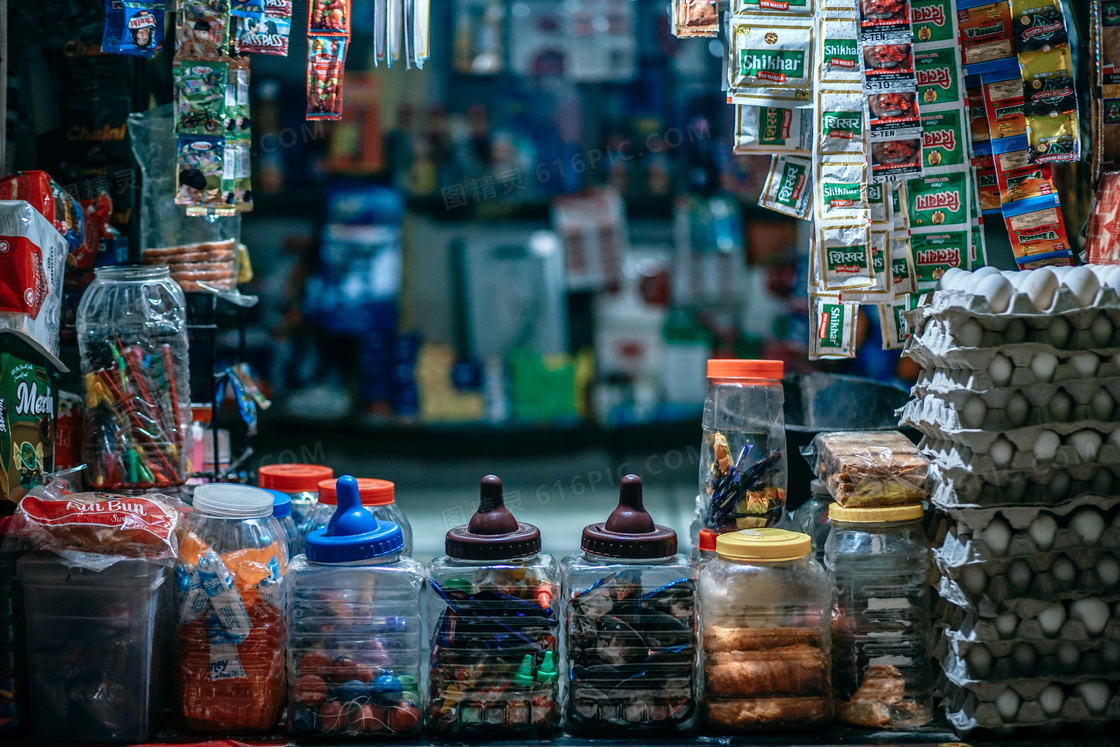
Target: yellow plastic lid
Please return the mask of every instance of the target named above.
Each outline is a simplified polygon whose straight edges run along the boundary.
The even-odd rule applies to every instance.
[[[762,529],[747,529],[720,534],[717,538],[716,549],[719,556],[738,560],[761,560],[774,561],[798,559],[809,555],[812,549],[811,538],[805,534],[777,528],[764,528]]]
[[[874,508],[845,508],[834,502],[829,508],[829,520],[853,523],[881,523],[907,521],[923,518],[924,508],[919,504],[892,507]]]

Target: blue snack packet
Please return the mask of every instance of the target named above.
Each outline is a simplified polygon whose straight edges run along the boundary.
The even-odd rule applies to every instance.
[[[101,48],[103,52],[111,54],[122,54],[150,58],[162,49],[164,29],[164,2],[148,0],[105,0],[106,17]]]

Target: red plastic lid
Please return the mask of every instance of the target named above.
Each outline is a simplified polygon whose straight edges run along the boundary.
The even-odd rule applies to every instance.
[[[763,360],[710,359],[707,363],[707,379],[754,379],[781,380],[784,374],[784,365],[783,361]]]
[[[364,506],[381,506],[393,503],[395,498],[395,486],[392,482],[380,479],[368,478],[356,478],[360,502]],[[336,482],[333,478],[318,483],[319,503],[330,505],[337,505]]]
[[[700,531],[699,536],[699,549],[702,551],[716,551],[717,533],[709,529],[705,528]]]
[[[318,488],[320,482],[334,477],[333,469],[329,466],[306,464],[275,464],[260,467],[258,471],[258,486],[263,489],[270,489],[285,492],[315,492]]]

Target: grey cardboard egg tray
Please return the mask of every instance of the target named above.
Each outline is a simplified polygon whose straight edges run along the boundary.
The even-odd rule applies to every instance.
[[[997,470],[982,474],[965,467],[950,467],[934,464],[930,466],[931,502],[942,508],[973,508],[1012,505],[1054,505],[1085,493],[1107,495],[1113,493],[1113,485],[1120,485],[1120,465],[1103,465],[1098,460],[1065,466],[1050,465],[1024,470]]]
[[[900,425],[912,427],[931,438],[948,441],[965,446],[975,452],[988,453],[992,443],[1002,435],[1018,447],[1022,444],[1033,445],[1042,432],[1049,430],[1064,438],[1082,430],[1094,430],[1106,441],[1115,432],[1120,430],[1120,422],[1089,419],[1066,422],[1047,420],[1035,425],[1014,427],[1008,422],[1004,426],[991,429],[983,428],[960,428],[958,411],[935,395],[919,399],[911,399],[902,409]]]
[[[1061,673],[1054,669],[1052,673],[1024,676],[996,677],[991,674],[980,678],[971,677],[968,670],[967,663],[953,654],[948,654],[940,659],[942,677],[946,683],[966,688],[994,700],[1005,687],[1017,686],[1029,689],[1039,682],[1069,686],[1092,680],[1101,680],[1113,682],[1120,680],[1120,670],[1104,671],[1093,673]],[[1012,669],[1006,669],[1006,673],[1013,673]]]
[[[1092,635],[1081,620],[1069,618],[1069,610],[1072,600],[1061,600],[1066,612],[1066,620],[1054,635],[1045,634],[1037,618],[1040,613],[1056,602],[1027,599],[1017,599],[1008,601],[995,610],[990,609],[982,610],[968,603],[961,603],[942,597],[935,602],[934,619],[938,627],[956,631],[959,635],[980,641],[1010,640],[1017,641],[1091,641],[1102,642],[1120,636],[1120,615],[1115,614],[1118,610],[1115,602],[1110,602],[1113,613],[1100,634]],[[999,615],[1013,613],[1018,620],[1014,632],[1005,638],[1000,635],[996,619]]]
[[[1006,553],[998,556],[982,538],[957,522],[941,517],[940,524],[934,523],[934,536],[941,538],[941,544],[937,551],[947,565],[954,567],[980,563],[985,565],[985,570],[991,575],[1005,563],[1020,559],[1041,564],[1044,571],[1054,560],[1063,555],[1083,557],[1092,554],[1099,560],[1099,551],[1105,551],[1114,555],[1120,552],[1120,528],[1107,528],[1097,544],[1091,547],[1082,544],[1079,536],[1071,529],[1060,529],[1056,535],[1054,544],[1049,550],[1040,550],[1026,531],[1015,532]]]
[[[1092,462],[1105,465],[1120,465],[1120,447],[1109,441],[1109,436],[1113,431],[1120,430],[1120,424],[1109,423],[1109,432],[1101,433],[1102,444],[1094,458],[1085,458],[1069,443],[1062,443],[1052,458],[1040,461],[1031,451],[1040,432],[1045,429],[1034,427],[1009,431],[1004,434],[1016,449],[1009,464],[997,465],[986,451],[1000,434],[992,434],[992,438],[976,439],[985,446],[985,451],[978,451],[953,441],[924,436],[919,445],[920,453],[929,460],[949,469],[962,469],[983,475],[1000,471],[1029,471],[1047,467],[1067,467]]]
[[[997,340],[989,347],[966,348],[957,346],[954,338],[937,337],[927,340],[911,337],[904,353],[927,371],[951,369],[971,372],[971,377],[966,379],[974,389],[986,389],[998,386],[987,371],[996,355],[1004,355],[1013,365],[1011,379],[1005,386],[1019,387],[1042,383],[1058,383],[1069,380],[1088,378],[1109,378],[1120,376],[1120,348],[1061,349],[1049,344],[1033,342],[1013,344],[1002,344]],[[1044,352],[1057,357],[1058,364],[1049,381],[1040,381],[1031,369],[1032,360]],[[1083,377],[1073,366],[1070,359],[1082,353],[1092,353],[1098,357],[1097,371],[1090,377]]]
[[[1099,729],[1109,722],[1120,718],[1120,696],[1112,682],[1112,696],[1103,712],[1092,713],[1083,699],[1071,691],[1067,693],[1059,715],[1047,717],[1036,699],[1052,681],[1040,678],[1009,686],[1019,695],[1020,705],[1015,717],[1005,721],[996,709],[995,700],[1007,688],[1001,684],[984,689],[983,695],[970,686],[962,687],[944,681],[939,689],[947,719],[962,734],[978,728],[1012,731],[1022,728],[1037,728],[1049,725],[1056,728],[1064,724],[1078,724],[1085,729]]]
[[[1111,679],[1120,678],[1120,642],[1106,638],[1074,642],[1054,640],[1040,641],[1004,640],[988,641],[976,641],[960,635],[956,631],[945,630],[939,638],[933,651],[947,680],[959,685],[988,681],[1005,682],[1036,677],[1043,677],[1067,683],[1100,677]],[[979,671],[969,659],[979,649],[987,652],[987,667]],[[1059,659],[1058,651],[1071,646],[1078,656],[1075,661],[1062,663]],[[1026,646],[1031,653],[1029,661],[1021,662],[1015,652]]]
[[[1001,317],[1014,316],[1030,318],[1050,318],[1057,315],[1067,315],[1103,309],[1120,309],[1120,297],[1112,287],[1102,286],[1095,296],[1093,303],[1082,307],[1068,288],[1060,285],[1050,307],[1041,311],[1036,308],[1026,293],[1015,291],[1006,310],[997,314],[993,312],[986,298],[963,290],[938,290],[930,294],[927,308],[931,314],[958,311],[981,317]]]
[[[978,430],[1002,431],[1020,427],[1100,419],[1093,411],[1092,402],[1103,389],[1112,400],[1113,414],[1106,422],[1120,419],[1120,378],[1100,379],[1076,379],[1063,382],[976,390],[943,379],[936,387],[920,380],[912,389],[912,398],[901,410],[901,415],[915,420],[926,418],[941,423],[950,430],[970,430],[961,420],[961,412],[975,398],[979,398],[986,406],[986,414]],[[1018,393],[1031,405],[1023,422],[1014,422],[1007,411],[1008,402]],[[1062,392],[1069,396],[1072,406],[1067,416],[1061,419],[1050,409],[1054,396]]]

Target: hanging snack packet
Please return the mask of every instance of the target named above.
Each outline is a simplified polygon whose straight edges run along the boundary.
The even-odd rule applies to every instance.
[[[1021,78],[1016,70],[1015,74],[1007,73],[990,80],[986,75],[983,79],[983,88],[987,118],[993,149],[998,151],[1026,146],[1026,119],[1024,115],[1023,87]],[[1013,138],[1012,145],[1000,145],[998,141]]]
[[[961,83],[956,59],[957,51],[955,47],[943,47],[934,49],[916,49],[914,53],[915,74],[918,98],[922,106],[954,104],[961,100]]]
[[[1012,21],[1009,3],[1005,0],[977,3],[973,0],[957,0],[957,15],[962,61],[968,75],[1002,67],[1014,62],[1015,50],[1012,37]]]
[[[221,180],[223,169],[224,140],[220,138],[211,138],[182,136],[178,139],[177,158],[177,170],[178,174],[175,204],[187,206],[189,215],[191,208],[221,205]]]
[[[308,102],[307,119],[341,119],[342,101],[342,86],[347,40],[343,38],[321,37],[309,37],[309,48],[307,94]]]
[[[386,58],[390,67],[393,61],[399,59],[400,53],[402,26],[402,0],[388,0],[387,9],[387,21],[386,25],[387,41]]]
[[[1098,15],[1096,47],[1100,59],[1096,61],[1098,85],[1120,85],[1120,0],[1100,0],[1099,7],[1093,10]]]
[[[317,36],[334,35],[349,37],[350,33],[350,17],[349,0],[310,0],[308,8],[308,34]]]
[[[731,21],[731,55],[728,67],[728,81],[732,95],[754,95],[769,99],[771,89],[777,90],[776,97],[791,97],[794,90],[803,92],[801,98],[808,98],[813,68],[812,20],[793,17],[779,19],[767,16],[732,16]]]
[[[224,62],[184,60],[175,65],[173,72],[176,98],[175,111],[175,133],[182,135],[202,135],[215,136],[221,134],[224,130],[226,92],[229,75],[228,64]]]
[[[962,169],[966,165],[965,140],[962,118],[962,110],[958,108],[927,114],[921,117],[923,158],[926,174]]]
[[[1016,49],[1020,56],[1025,52],[1036,50],[1047,50],[1064,45],[1068,45],[1068,34],[1066,30],[1060,0],[1011,0],[1011,13],[1013,20],[1014,42]]]
[[[890,288],[894,298],[900,298],[907,294],[916,292],[916,285],[914,265],[909,236],[891,233],[890,242]]]
[[[866,195],[867,173],[867,160],[846,160],[836,157],[823,156],[819,158],[813,182],[815,186],[814,207],[817,223],[851,224],[857,222],[867,222],[869,218],[869,208]]]
[[[810,216],[812,192],[810,185],[811,163],[808,159],[794,156],[777,155],[772,158],[771,166],[759,202],[759,206],[798,218],[807,220]]]
[[[953,22],[954,14],[951,0],[911,0],[911,19],[914,42],[920,44],[951,42],[955,44],[957,40]]]
[[[1096,136],[1093,140],[1099,152],[1099,161],[1111,168],[1120,162],[1120,86],[1110,84],[1102,89],[1103,97],[1096,107],[1097,118],[1095,124]]]
[[[740,104],[735,106],[736,125],[734,153],[739,154],[762,154],[793,153],[808,154],[811,150],[812,123],[810,110],[802,108]]]
[[[941,230],[934,229],[916,229],[911,233],[910,242],[913,257],[917,290],[921,292],[933,290],[944,273],[951,268],[963,269],[967,267],[970,248],[969,230]]]
[[[873,141],[870,146],[872,179],[879,182],[907,180],[922,176],[922,141],[920,137]]]
[[[905,313],[909,310],[907,301],[895,301],[878,305],[878,310],[883,349],[902,349],[910,335],[908,325],[905,319]]]
[[[892,299],[890,273],[888,261],[890,248],[890,232],[885,230],[879,231],[871,230],[869,236],[868,253],[872,276],[872,284],[864,289],[853,291],[843,291],[844,299],[861,303],[877,303],[887,301]]]
[[[281,56],[288,56],[291,28],[291,18],[267,13],[251,13],[235,10],[233,48],[240,54],[254,53]]]
[[[430,34],[429,30],[430,16],[430,0],[407,0],[412,5],[411,22],[411,32],[409,36],[412,40],[411,62],[421,69],[424,63],[430,57]]]
[[[864,93],[869,94],[896,92],[915,92],[917,88],[913,50],[911,43],[896,43],[865,46],[861,48],[861,57]]]
[[[866,190],[869,209],[869,219],[873,228],[880,225],[889,227],[891,222],[887,198],[887,186],[883,183],[869,183]]]
[[[972,159],[972,166],[975,182],[975,191],[981,212],[987,214],[1001,212],[1002,204],[1000,193],[1000,188],[993,157],[989,155],[985,155]]]
[[[893,230],[904,233],[909,230],[909,216],[906,205],[906,182],[891,182],[883,185],[886,190],[886,194],[890,215]]]
[[[969,119],[970,136],[973,154],[991,154],[990,132],[983,88],[981,82],[980,76],[975,76],[975,81],[971,81],[967,88],[966,109]]]
[[[248,60],[244,58],[234,58],[228,65],[227,85],[225,87],[224,116],[224,128],[227,138],[236,139],[248,139],[250,135],[250,120],[249,67]]]
[[[1005,207],[1005,222],[1016,259],[1059,253],[1072,253],[1061,211],[1055,200],[1044,206],[1035,208],[1031,207],[1031,203],[1020,203]]]
[[[1072,162],[1080,159],[1079,118],[1075,112],[1048,116],[1028,116],[1028,134],[1029,158],[1031,162],[1042,164],[1060,162]]]
[[[228,53],[230,29],[230,6],[228,0],[181,0],[178,6],[176,40],[176,59],[207,60],[220,60]]]
[[[825,16],[819,22],[818,65],[818,84],[845,83],[857,83],[861,81],[859,49],[857,45],[858,23],[854,16]]]
[[[819,264],[823,278],[823,289],[827,291],[838,291],[868,289],[873,288],[874,280],[871,259],[871,234],[867,223],[827,227],[817,227],[816,245],[820,253]]]
[[[974,221],[970,229],[970,261],[969,270],[974,270],[987,265],[986,257],[987,259],[986,242],[983,227],[979,221]]]
[[[912,91],[899,93],[883,93],[871,94],[866,97],[868,120],[869,138],[872,142],[887,139],[912,139],[918,137],[922,130],[917,94]]]
[[[856,348],[856,329],[858,321],[858,303],[841,301],[840,294],[823,294],[810,292],[809,297],[811,318],[810,327],[809,356],[810,360],[851,358],[855,356]]]
[[[879,45],[911,41],[911,17],[909,0],[861,0],[858,6],[859,12],[859,40],[861,45]]]
[[[1071,53],[1068,46],[1047,51],[1042,50],[1020,53],[1019,58],[1022,79],[1024,87],[1024,112],[1026,116],[1053,116],[1077,111],[1076,93],[1074,87],[1074,73]]]
[[[102,52],[109,54],[120,54],[150,58],[162,49],[164,24],[164,1],[143,0],[126,1],[118,0],[104,0],[106,16],[101,47]]]
[[[818,90],[815,111],[819,117],[817,129],[819,135],[816,152],[820,154],[828,154],[862,156],[867,152],[864,129],[863,98],[858,88],[831,89],[822,87]]]
[[[762,15],[777,14],[813,15],[813,0],[731,0],[731,8],[733,13],[754,13]]]
[[[707,37],[718,37],[719,25],[719,15],[717,5],[717,0],[673,0],[672,9],[672,34],[678,38]]]
[[[1028,151],[1023,150],[999,154],[994,157],[997,180],[1003,205],[1039,197],[1056,194],[1051,167],[1047,164],[1030,163]]]
[[[937,176],[928,176],[907,182],[907,204],[911,228],[951,225],[966,225],[968,221],[968,176],[966,171],[961,170],[954,173]]]

